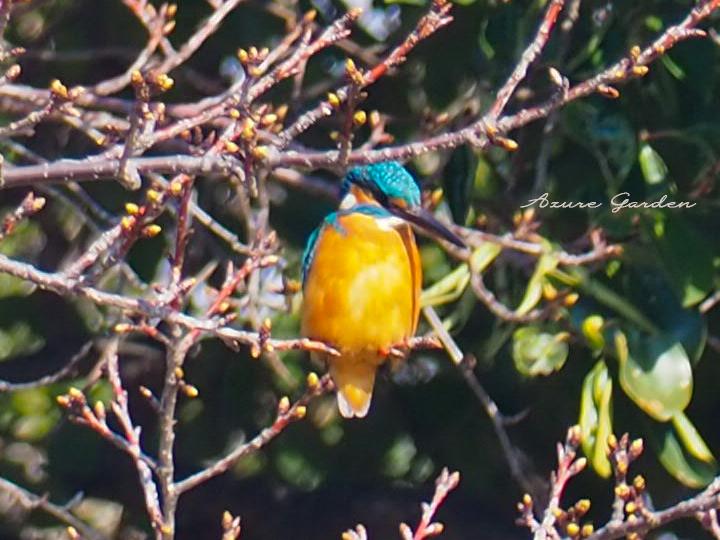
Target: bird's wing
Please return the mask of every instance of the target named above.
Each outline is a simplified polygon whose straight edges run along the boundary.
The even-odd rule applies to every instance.
[[[412,303],[413,307],[412,314],[412,335],[415,334],[419,316],[420,302],[420,295],[422,284],[422,269],[419,252],[416,243],[414,234],[410,225],[404,225],[398,228],[398,232],[401,237],[407,253],[410,270],[412,278],[412,292],[413,296]]]

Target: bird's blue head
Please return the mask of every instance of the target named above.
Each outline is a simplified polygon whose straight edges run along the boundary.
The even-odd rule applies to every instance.
[[[399,217],[460,247],[465,247],[464,242],[439,221],[429,212],[423,208],[420,190],[411,174],[399,163],[395,161],[389,161],[353,168],[347,174],[343,182],[341,194],[342,198],[341,209],[348,210],[359,205],[379,205],[395,216]]]
[[[372,164],[351,169],[345,177],[342,188],[342,194],[343,198],[349,195],[355,198],[351,203],[365,203],[374,201],[382,206],[387,207],[391,205],[404,208],[421,206],[421,196],[420,191],[415,181],[408,171],[397,161]]]

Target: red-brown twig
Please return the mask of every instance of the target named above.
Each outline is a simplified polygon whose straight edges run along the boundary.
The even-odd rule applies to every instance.
[[[312,374],[308,379],[310,384],[307,391],[301,398],[290,406],[286,398],[281,399],[278,408],[278,414],[272,425],[264,429],[251,440],[238,446],[222,458],[218,460],[208,467],[176,483],[176,493],[181,494],[214,477],[225,472],[241,458],[262,448],[284,431],[287,426],[294,421],[301,419],[305,416],[308,403],[314,398],[332,390],[334,386],[328,374],[319,379]]]
[[[406,160],[412,157],[438,149],[450,149],[469,142],[482,149],[492,144],[498,133],[506,133],[544,117],[570,102],[605,89],[610,85],[622,83],[647,74],[647,65],[682,40],[703,35],[695,26],[706,18],[720,6],[717,0],[704,2],[693,9],[687,17],[678,24],[670,27],[649,46],[617,62],[596,76],[574,86],[562,95],[560,99],[554,98],[547,102],[500,118],[493,125],[493,137],[487,134],[488,118],[484,117],[459,130],[435,136],[416,142],[373,150],[353,151],[348,156],[348,164],[369,163],[390,160]],[[111,178],[119,165],[113,160],[100,161],[87,160],[71,163],[57,162],[40,166],[6,168],[4,180],[7,186],[25,185],[39,180],[56,182],[69,178],[77,180],[97,180]],[[133,165],[139,173],[157,172],[162,173],[175,172],[233,174],[233,161],[224,156],[213,159],[177,155],[131,159]],[[329,151],[277,152],[268,159],[271,166],[318,168],[336,166],[339,155],[337,149]],[[278,146],[278,150],[325,114],[331,112],[330,104],[324,104],[303,116],[280,136],[284,142]],[[181,131],[193,126],[192,122],[177,127]],[[216,114],[204,112],[208,121]]]
[[[524,52],[509,78],[496,94],[496,98],[488,113],[488,119],[491,121],[496,120],[502,113],[513,94],[519,83],[526,77],[529,66],[540,56],[548,40],[557,20],[558,16],[564,5],[564,0],[552,0],[548,5],[540,26],[534,39]]]
[[[71,358],[61,369],[54,373],[47,375],[35,380],[26,382],[12,382],[0,380],[0,392],[11,392],[47,386],[54,383],[62,380],[71,375],[76,369],[78,364],[86,357],[93,345],[93,341],[89,341],[75,354]]]
[[[413,31],[405,40],[377,65],[373,68],[368,70],[360,76],[355,84],[359,89],[364,88],[372,84],[391,69],[405,61],[407,55],[421,40],[425,39],[438,30],[451,22],[452,18],[448,14],[451,4],[445,0],[434,0],[431,6],[430,12],[421,19]],[[313,109],[303,114],[290,126],[280,134],[281,142],[279,149],[286,147],[289,143],[323,117],[332,114],[333,109],[332,104],[324,100]],[[346,100],[353,85],[347,85],[333,92],[341,101]]]
[[[147,510],[154,527],[159,527],[162,523],[162,517],[157,489],[153,481],[151,467],[154,463],[149,464],[142,456],[140,441],[141,430],[133,424],[128,407],[127,393],[122,384],[119,367],[117,349],[119,338],[114,338],[109,343],[105,354],[107,359],[106,368],[109,381],[113,390],[114,399],[111,403],[112,410],[123,430],[125,438],[128,442],[132,450],[131,455],[138,473],[144,496]]]
[[[33,192],[29,192],[18,207],[12,212],[5,216],[0,224],[0,241],[6,236],[12,233],[16,226],[25,219],[40,211],[45,205],[47,199],[40,197],[36,197]]]
[[[640,51],[636,58],[630,57],[624,58],[594,77],[572,87],[559,99],[555,98],[545,103],[521,110],[513,114],[501,117],[493,126],[499,133],[505,133],[515,130],[541,118],[545,118],[553,111],[579,98],[604,90],[608,85],[623,83],[647,74],[647,64],[656,59],[679,42],[692,37],[701,37],[704,33],[693,28],[720,7],[718,0],[704,2],[693,9],[689,15],[678,24],[670,27],[652,44]],[[348,163],[352,165],[394,160],[404,161],[416,156],[436,150],[445,150],[469,143],[481,149],[492,144],[491,137],[487,135],[488,118],[484,116],[469,126],[459,130],[427,138],[420,141],[369,151],[352,151],[348,157]],[[293,166],[311,168],[330,167],[337,161],[338,151],[314,152],[308,151],[277,155],[271,161],[274,166]]]
[[[460,480],[460,472],[454,472],[450,473],[447,468],[443,468],[435,483],[435,489],[433,497],[430,503],[421,503],[422,515],[414,533],[409,525],[403,522],[399,526],[399,531],[403,540],[422,540],[440,535],[444,531],[444,526],[441,522],[433,521],[436,514],[450,492],[456,488]],[[346,530],[342,535],[342,540],[369,540],[365,525],[359,524],[353,529]]]
[[[560,535],[556,529],[555,524],[562,511],[560,504],[563,493],[570,479],[581,472],[588,465],[585,457],[577,458],[577,451],[580,441],[580,428],[576,425],[568,430],[565,443],[557,443],[557,454],[558,466],[551,476],[551,490],[549,502],[543,514],[542,520],[539,524],[532,517],[532,499],[525,497],[520,508],[526,521],[530,523],[535,540],[559,539]]]
[[[399,528],[401,536],[404,540],[421,540],[440,535],[444,529],[444,525],[439,522],[433,521],[435,515],[447,496],[449,492],[456,488],[460,480],[460,473],[456,471],[451,473],[444,467],[436,481],[435,491],[431,503],[422,503],[422,514],[421,519],[414,532],[407,523],[401,523]]]
[[[118,294],[108,293],[92,287],[81,284],[78,280],[68,278],[61,274],[46,273],[38,270],[30,264],[14,261],[0,254],[0,271],[28,281],[42,288],[67,296],[81,296],[99,305],[115,308],[130,314],[140,315],[149,319],[158,317],[172,324],[177,324],[188,329],[201,331],[207,335],[211,335],[250,346],[260,344],[260,337],[258,333],[244,331],[226,327],[211,319],[199,319],[176,311],[160,303],[132,298]],[[336,350],[321,342],[303,338],[299,339],[268,339],[266,343],[276,350],[298,350],[319,351],[333,355],[339,354]],[[115,331],[122,332],[127,331],[122,325],[118,325]]]
[[[0,491],[7,494],[22,508],[28,510],[40,510],[61,522],[64,523],[78,531],[84,539],[91,540],[107,540],[107,538],[100,532],[76,517],[65,507],[50,502],[47,495],[40,496],[32,493],[12,482],[0,477]]]
[[[576,457],[580,433],[578,426],[569,429],[565,445],[558,444],[558,467],[551,477],[552,488],[549,502],[542,513],[542,522],[536,520],[533,498],[526,494],[518,505],[521,516],[517,523],[530,529],[536,539],[584,538],[590,540],[612,540],[625,537],[633,539],[643,538],[650,531],[659,529],[669,523],[684,518],[697,518],[713,535],[717,522],[713,523],[715,513],[720,507],[720,478],[716,478],[707,488],[695,496],[663,510],[654,511],[646,505],[646,480],[638,474],[631,482],[627,481],[629,465],[643,453],[643,439],[631,440],[626,433],[619,440],[612,434],[608,439],[608,451],[615,475],[615,499],[612,517],[604,526],[595,530],[591,524],[580,522],[590,508],[590,500],[582,499],[566,510],[561,507],[561,498],[569,480],[585,468],[586,459]]]
[[[187,41],[182,45],[178,51],[167,56],[160,65],[158,69],[160,72],[167,73],[171,71],[192,57],[194,54],[211,35],[215,33],[223,21],[243,0],[222,0],[210,16],[205,19]]]

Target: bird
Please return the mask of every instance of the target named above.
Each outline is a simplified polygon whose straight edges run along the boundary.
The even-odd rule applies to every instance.
[[[420,190],[412,175],[398,162],[390,161],[352,168],[347,173],[341,186],[341,202],[338,210],[328,215],[309,237],[302,260],[303,304],[301,318],[301,332],[305,337],[323,342],[336,349],[340,356],[323,353],[314,353],[326,361],[330,375],[335,385],[339,411],[344,418],[365,417],[370,407],[377,368],[388,358],[393,347],[406,343],[415,333],[419,318],[422,269],[412,225],[460,247],[465,243],[422,206]]]

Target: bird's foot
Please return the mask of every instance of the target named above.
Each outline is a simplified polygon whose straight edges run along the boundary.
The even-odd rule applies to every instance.
[[[385,357],[390,357],[394,358],[401,359],[405,358],[409,353],[412,347],[409,339],[405,337],[405,339],[386,348],[383,348],[383,353]]]

